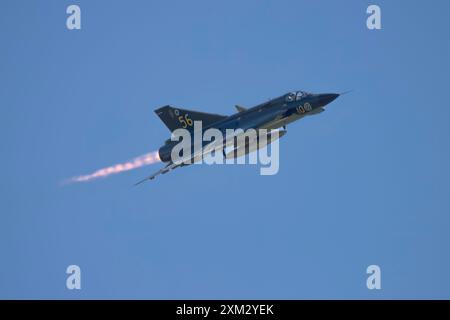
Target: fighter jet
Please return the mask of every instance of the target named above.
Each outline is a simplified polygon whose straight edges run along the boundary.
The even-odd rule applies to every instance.
[[[230,116],[200,112],[179,108],[169,105],[158,108],[155,112],[171,132],[181,128],[194,132],[194,121],[201,121],[202,127],[202,133],[207,130],[213,128],[225,133],[227,129],[240,129],[244,131],[250,129],[268,129],[267,137],[264,141],[268,144],[283,136],[287,133],[287,125],[304,117],[318,114],[324,111],[324,107],[336,99],[340,94],[332,93],[318,94],[308,93],[304,91],[297,91],[288,93],[250,108],[236,105],[237,112]],[[154,179],[157,175],[166,173],[178,167],[191,163],[214,150],[222,150],[226,158],[241,156],[264,146],[256,143],[256,148],[252,148],[247,145],[237,146],[229,153],[225,153],[226,140],[203,143],[199,154],[194,152],[182,161],[172,161],[172,150],[179,142],[168,139],[158,152],[161,161],[167,163],[165,167],[148,177],[140,181],[136,185],[148,180]],[[278,134],[271,137],[271,130],[277,130]]]

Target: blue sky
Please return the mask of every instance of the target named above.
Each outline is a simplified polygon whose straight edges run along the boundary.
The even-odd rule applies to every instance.
[[[0,122],[2,171],[0,213],[0,298],[207,298],[299,299],[304,298],[450,298],[450,235],[449,104],[447,98],[450,71],[447,15],[450,8],[449,1],[345,1],[327,1],[2,1],[0,5]],[[195,166],[178,169],[136,189],[131,184],[162,167],[158,164],[88,183],[60,187],[60,180],[89,172],[157,149],[170,134],[152,110],[166,104],[221,114],[233,114],[235,104],[251,106],[291,90],[338,92],[351,89],[355,91],[336,100],[323,114],[293,123],[280,142],[280,172],[274,176],[260,176],[258,166]],[[382,30],[371,31],[366,28],[366,7],[374,2],[382,9]],[[66,29],[66,7],[72,3],[81,6],[82,30],[70,31]],[[382,267],[382,290],[366,289],[366,268],[373,263]],[[66,290],[67,265],[78,264],[82,271],[82,290]]]

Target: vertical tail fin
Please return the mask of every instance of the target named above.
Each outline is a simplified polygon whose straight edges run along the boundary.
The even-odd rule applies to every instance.
[[[194,121],[202,121],[202,126],[204,127],[212,124],[227,118],[227,116],[206,113],[189,110],[173,107],[169,105],[166,105],[155,110],[155,112],[168,128],[171,132],[177,129],[181,128],[190,129],[193,125]]]

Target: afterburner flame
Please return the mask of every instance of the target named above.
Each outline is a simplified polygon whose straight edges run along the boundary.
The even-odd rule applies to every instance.
[[[155,163],[160,162],[159,153],[156,151],[135,158],[127,162],[107,167],[96,171],[90,174],[73,177],[67,180],[66,183],[81,182],[85,182],[93,180],[99,178],[104,178],[111,175],[131,170]]]

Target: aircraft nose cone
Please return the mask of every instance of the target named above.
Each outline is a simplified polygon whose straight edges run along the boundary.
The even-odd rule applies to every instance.
[[[326,93],[328,94],[323,94],[319,95],[319,102],[321,106],[324,106],[330,103],[336,99],[338,96],[339,98],[339,94],[331,93]]]

